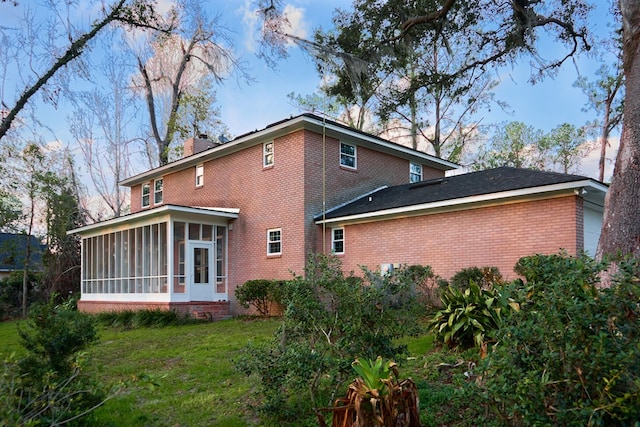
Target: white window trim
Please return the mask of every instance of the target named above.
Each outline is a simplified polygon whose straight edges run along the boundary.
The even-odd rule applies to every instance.
[[[349,144],[344,142],[340,142],[339,153],[339,162],[340,166],[346,168],[356,170],[358,165],[357,158],[357,146],[353,144]],[[342,145],[350,146],[353,147],[354,151],[353,157],[354,161],[354,165],[352,166],[346,165],[342,163],[342,158],[343,154],[341,149]],[[351,157],[351,155],[345,154],[346,155]]]
[[[331,244],[332,252],[335,254],[344,254],[345,252],[345,231],[344,227],[336,227],[331,229]],[[335,251],[335,243],[338,241],[342,242],[342,251],[340,252]],[[342,230],[342,239],[338,240],[335,239],[335,231],[337,231],[338,230]]]
[[[202,187],[204,184],[204,164],[197,164],[195,168],[195,186],[198,187]]]
[[[268,168],[266,167],[271,167],[274,165],[275,157],[275,145],[273,141],[271,141],[263,143],[263,167]],[[271,162],[267,163],[267,154],[271,154]],[[267,152],[267,145],[271,145],[271,153]]]
[[[142,184],[141,189],[141,207],[146,208],[146,207],[150,207],[151,201],[151,182],[147,182]],[[145,189],[146,187],[148,190],[147,194],[145,196]],[[145,203],[145,197],[146,196],[148,200],[146,204]]]
[[[275,228],[273,229],[268,229],[266,235],[267,239],[267,255],[270,256],[274,256],[281,255],[282,253],[282,229],[280,228]],[[270,245],[271,243],[275,243],[277,242],[279,243],[280,251],[278,252],[270,252]],[[272,232],[279,232],[280,234],[280,239],[278,240],[272,240],[271,241],[270,236]]]
[[[163,189],[164,184],[163,183],[163,178],[159,178],[159,179],[154,180],[153,190],[154,200],[154,205],[158,205],[163,204],[164,200]],[[157,191],[156,183],[160,181],[161,183],[162,181],[162,186],[160,191]],[[160,199],[158,202],[157,199],[157,194],[160,194]]]
[[[412,183],[421,182],[423,178],[423,169],[422,164],[411,162],[410,163],[410,175],[409,173],[410,183]],[[413,171],[413,167],[414,165],[419,167],[420,171],[419,174],[414,173]],[[412,176],[414,175],[418,175],[418,180],[416,181],[412,181]]]

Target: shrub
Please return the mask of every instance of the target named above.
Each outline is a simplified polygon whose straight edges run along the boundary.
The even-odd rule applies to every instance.
[[[441,295],[443,308],[436,313],[429,324],[437,340],[451,347],[469,348],[475,346],[482,348],[486,340],[501,326],[503,313],[511,307],[518,308],[517,304],[509,298],[507,293],[494,288],[490,290],[481,289],[475,282],[471,281],[465,291],[449,286]]]
[[[248,281],[236,288],[235,295],[239,303],[245,308],[254,307],[260,315],[266,317],[272,314],[270,309],[275,305],[280,306],[282,298],[283,281],[260,279]]]
[[[135,329],[145,327],[163,327],[195,322],[188,315],[182,316],[173,310],[149,309],[144,310],[125,310],[109,312],[103,312],[96,315],[96,319],[101,325],[111,327],[126,329]]]
[[[97,340],[97,333],[94,320],[91,316],[74,310],[56,309],[52,303],[48,304],[37,304],[31,307],[27,321],[19,324],[18,332],[21,339],[21,343],[28,353],[22,363],[29,374],[37,374],[39,370],[45,371],[51,370],[61,375],[66,375],[73,371],[74,356]]]
[[[611,288],[601,289],[596,288],[599,272],[606,268],[606,264],[596,262],[585,256],[575,258],[561,254],[546,256],[538,255],[521,259],[517,267],[527,279],[527,283],[514,283],[520,290],[521,310],[506,317],[505,324],[497,333],[497,343],[484,362],[483,385],[490,398],[494,408],[509,424],[524,425],[633,425],[640,417],[640,345],[640,266],[638,260],[621,261]]]
[[[389,361],[383,364],[382,358],[378,357],[375,362],[364,359],[357,359],[351,365],[359,376],[349,385],[346,397],[338,399],[335,405],[327,410],[333,412],[332,426],[395,426],[420,427],[418,392],[416,385],[411,379],[399,380],[398,369],[396,363]],[[319,411],[318,418],[321,426],[326,426],[324,416]]]
[[[352,377],[351,364],[356,357],[374,359],[378,356],[389,359],[405,352],[406,348],[396,343],[396,339],[420,331],[416,318],[424,309],[417,303],[415,284],[407,280],[400,280],[398,275],[382,276],[366,271],[364,280],[352,275],[343,275],[338,257],[318,255],[310,257],[305,270],[305,276],[286,282],[283,300],[285,307],[282,324],[271,343],[264,346],[249,346],[244,349],[244,355],[236,361],[236,367],[246,374],[257,374],[261,377],[262,411],[280,424],[290,422],[300,425],[304,422],[314,425],[313,414],[320,407],[331,405],[340,389]]]
[[[500,285],[503,281],[502,276],[497,267],[468,267],[470,268],[465,268],[459,271],[451,278],[449,282],[452,287],[462,290],[468,289],[470,281],[473,281],[483,289],[489,289],[496,285]]]
[[[434,274],[432,269],[430,266],[416,265],[409,265],[392,273],[401,276],[406,276],[406,280],[409,280],[415,283],[417,293],[418,301],[423,304],[429,307],[433,307],[439,304],[438,283],[438,277]]]
[[[60,425],[84,417],[103,402],[105,393],[99,383],[86,374],[84,369],[88,361],[82,351],[97,339],[93,318],[80,312],[56,308],[53,303],[32,307],[27,320],[19,326],[20,341],[27,351],[26,357],[18,360],[10,359],[4,361],[2,376],[0,380],[0,417],[4,420],[3,425]]]

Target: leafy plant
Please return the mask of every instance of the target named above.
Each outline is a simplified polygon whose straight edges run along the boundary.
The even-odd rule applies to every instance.
[[[266,317],[272,314],[272,307],[281,305],[283,282],[276,280],[254,279],[256,280],[250,280],[235,289],[235,295],[238,302],[245,308],[254,307],[260,315]]]
[[[182,324],[191,323],[196,321],[187,315],[181,315],[177,312],[173,310],[149,309],[144,310],[125,310],[110,312],[101,312],[95,316],[99,324],[106,326],[127,329],[133,329],[147,327],[163,327]]]
[[[430,327],[435,334],[437,340],[451,347],[459,346],[465,348],[476,346],[482,348],[488,335],[490,335],[498,329],[502,322],[503,312],[510,307],[517,309],[518,305],[508,297],[506,293],[501,293],[497,289],[487,290],[481,289],[475,282],[471,281],[468,288],[464,291],[450,286],[442,293],[441,297],[443,308],[436,313],[429,324]]]
[[[351,372],[351,362],[358,356],[371,358],[380,355],[385,358],[392,358],[406,351],[406,347],[397,343],[396,339],[420,332],[420,324],[415,319],[425,310],[416,300],[415,282],[408,280],[399,280],[399,276],[381,276],[371,272],[365,273],[365,279],[343,274],[339,259],[332,256],[317,255],[310,257],[303,276],[287,282],[283,301],[286,306],[281,326],[270,345],[248,346],[243,357],[236,361],[237,367],[246,374],[258,374],[261,380],[262,410],[280,424],[294,421],[298,426],[305,418],[309,423],[318,407],[330,405],[341,388],[345,386]]]
[[[84,417],[104,401],[105,392],[100,384],[85,373],[85,369],[88,362],[84,350],[98,338],[92,317],[76,311],[55,307],[52,302],[45,305],[36,305],[31,308],[28,320],[19,326],[18,331],[22,345],[26,350],[26,355],[20,359],[5,359],[3,374],[0,380],[0,412],[7,425],[59,425]]]
[[[337,399],[333,407],[325,409],[333,413],[332,426],[346,425],[355,426],[375,426],[379,427],[392,426],[420,427],[419,402],[417,388],[411,379],[400,381],[397,366],[393,361],[383,362],[380,356],[375,361],[364,359],[357,359],[352,363],[352,367],[359,376],[349,385],[346,397]],[[321,427],[326,426],[324,418],[318,411],[318,417]]]
[[[640,417],[640,345],[640,264],[638,260],[619,261],[619,270],[610,288],[602,289],[597,288],[599,272],[606,268],[606,263],[597,263],[586,257],[571,257],[564,254],[546,256],[538,255],[521,259],[517,265],[529,282],[513,285],[521,288],[520,296],[521,310],[506,317],[504,325],[496,335],[497,343],[484,361],[483,370],[483,386],[492,403],[494,409],[508,424],[525,425],[633,425]]]
[[[38,375],[50,370],[64,376],[72,371],[76,354],[98,340],[94,319],[88,315],[74,310],[58,309],[51,303],[46,304],[37,304],[31,307],[27,321],[19,324],[18,331],[22,344],[29,354],[21,363],[29,374]]]
[[[468,288],[471,281],[475,282],[477,284],[483,289],[489,289],[496,285],[502,284],[503,281],[502,276],[497,267],[490,267],[487,266],[483,267],[473,267],[465,268],[459,271],[451,278],[449,282],[452,287],[464,290]]]

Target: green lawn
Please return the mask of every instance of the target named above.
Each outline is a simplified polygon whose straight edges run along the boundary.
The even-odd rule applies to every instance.
[[[254,409],[258,403],[252,401],[259,386],[256,378],[246,377],[234,370],[233,361],[247,342],[268,340],[278,327],[278,320],[253,320],[233,319],[224,321],[158,328],[142,328],[133,330],[101,329],[99,342],[88,350],[97,376],[109,385],[125,384],[121,391],[96,412],[92,423],[103,426],[246,426],[261,425]],[[466,406],[474,402],[461,402],[453,396],[457,388],[452,373],[460,377],[464,369],[457,372],[439,370],[436,366],[442,362],[455,362],[460,355],[431,352],[432,336],[427,335],[403,341],[408,345],[411,355],[408,360],[398,361],[401,377],[412,376],[420,390],[422,425],[473,425],[474,414],[466,414],[459,404]],[[15,321],[0,323],[0,354],[21,353]]]

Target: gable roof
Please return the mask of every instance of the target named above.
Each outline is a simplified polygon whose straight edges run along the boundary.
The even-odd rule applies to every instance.
[[[22,270],[24,267],[24,260],[26,252],[26,235],[10,233],[0,233],[0,271],[5,271]],[[30,236],[32,252],[30,263],[32,269],[42,269],[42,254],[46,248],[35,236]]]
[[[458,168],[459,165],[387,140],[383,138],[355,129],[343,124],[308,113],[299,115],[273,123],[260,130],[256,130],[239,136],[228,142],[150,170],[121,181],[119,185],[130,186],[140,184],[172,172],[192,167],[205,161],[221,157],[276,138],[300,129],[307,129],[345,142],[367,147],[382,152],[389,153],[445,171]]]
[[[383,188],[363,196],[351,202],[329,210],[315,218],[317,223],[344,222],[358,222],[370,220],[377,220],[381,218],[424,214],[428,210],[438,209],[443,210],[459,209],[464,205],[493,202],[509,199],[531,197],[538,195],[582,190],[587,187],[592,189],[590,197],[594,203],[602,203],[603,199],[608,187],[604,184],[584,176],[509,167],[500,167],[492,169],[423,181],[415,183]]]

